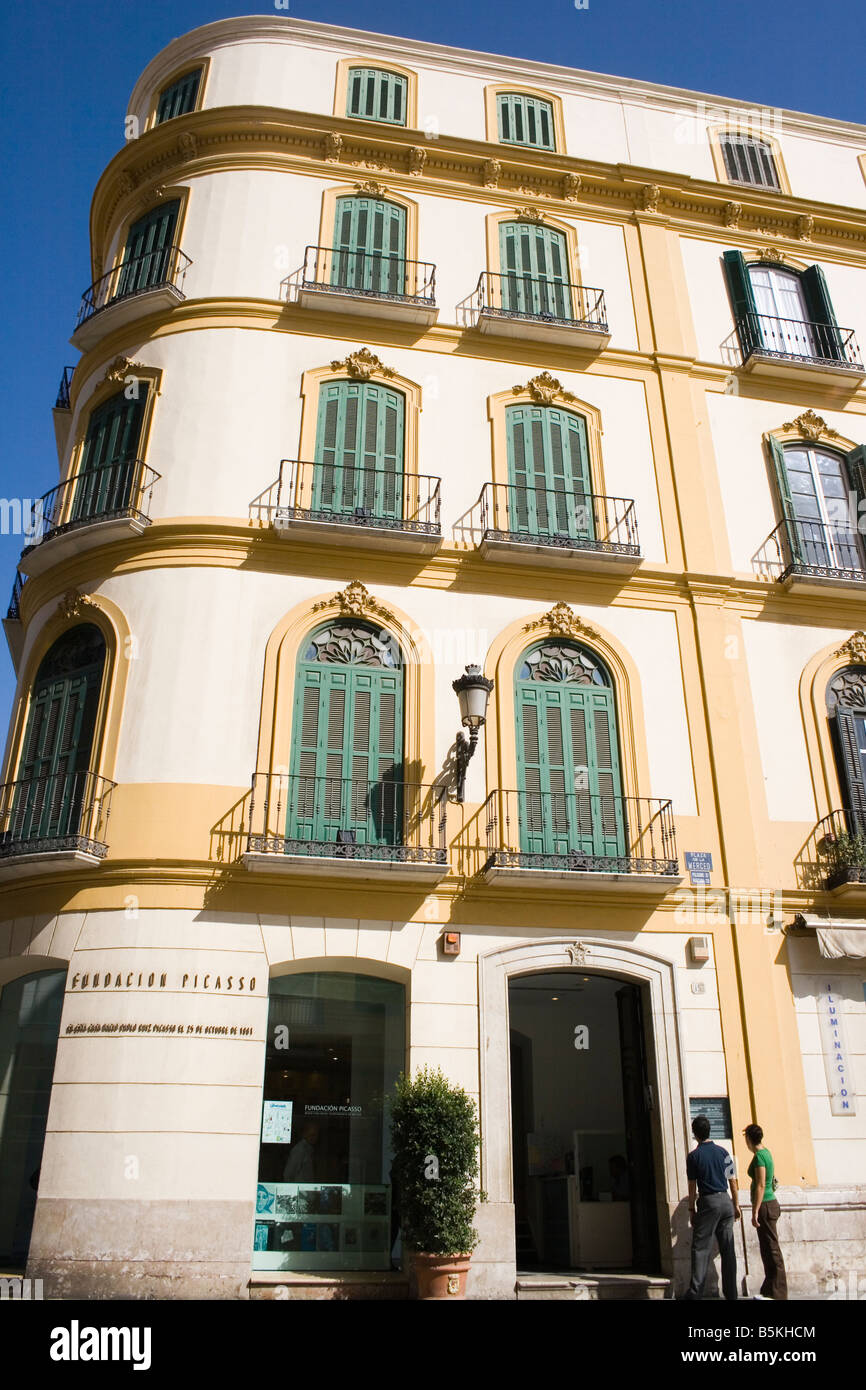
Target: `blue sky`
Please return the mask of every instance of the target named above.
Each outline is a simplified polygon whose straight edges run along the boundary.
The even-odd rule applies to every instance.
[[[50,5],[5,4],[0,25],[4,76],[3,123],[5,215],[2,222],[5,266],[2,370],[0,498],[36,497],[57,483],[57,465],[51,410],[62,368],[78,357],[68,343],[80,295],[89,282],[88,215],[93,188],[104,166],[122,144],[126,100],[143,66],[172,38],[204,23],[245,13],[274,13],[262,0],[249,6],[235,0],[150,0],[135,6],[113,0]],[[820,7],[811,0],[724,0],[589,0],[588,8],[576,10],[574,0],[550,0],[545,4],[477,4],[383,0],[362,4],[339,0],[289,0],[291,16],[666,83],[713,94],[857,121],[866,120],[863,98],[863,55],[866,50],[866,7],[858,0]],[[0,605],[4,613],[23,539],[0,534]],[[5,645],[0,657],[0,726],[5,729],[15,683]]]

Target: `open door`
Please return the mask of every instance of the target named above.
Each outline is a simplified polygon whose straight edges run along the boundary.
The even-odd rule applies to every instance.
[[[616,994],[619,1020],[621,1065],[632,1225],[633,1268],[646,1273],[658,1272],[660,1260],[655,1177],[651,1124],[654,1097],[648,1076],[641,993],[638,985],[626,984]]]

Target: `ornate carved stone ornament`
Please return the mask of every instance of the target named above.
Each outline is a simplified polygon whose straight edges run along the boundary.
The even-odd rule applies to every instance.
[[[525,206],[517,209],[517,215],[520,220],[529,221],[536,224],[540,224],[545,220],[546,214],[544,210],[530,206]]]
[[[107,368],[99,384],[114,383],[123,383],[128,376],[134,376],[139,372],[144,372],[146,369],[144,365],[122,356],[117,356]]]
[[[825,420],[810,409],[793,420],[785,423],[782,428],[786,430],[795,430],[804,438],[816,442],[822,438],[836,439],[840,437],[837,431],[827,425]]]
[[[541,618],[527,623],[523,629],[526,633],[545,628],[549,633],[581,639],[597,639],[600,635],[597,631],[587,624],[563,601],[559,601]]]
[[[640,210],[653,213],[657,212],[661,194],[661,190],[659,186],[654,184],[648,184],[643,187],[638,196],[638,205]]]
[[[391,623],[397,622],[394,615],[385,607],[372,597],[361,581],[354,580],[349,583],[345,589],[328,599],[319,601],[313,605],[312,611],[317,612],[336,607],[341,613],[355,617],[380,618]]]
[[[833,654],[838,657],[846,657],[856,662],[866,664],[866,634],[862,630],[855,633]]]
[[[798,217],[796,224],[798,239],[807,241],[810,240],[814,227],[814,217],[810,214],[805,214]]]
[[[338,160],[343,147],[343,138],[341,134],[332,131],[326,133],[323,138],[323,156],[326,162],[335,162]]]
[[[587,959],[591,952],[591,948],[586,944],[578,940],[566,947],[566,953],[569,957],[572,965],[579,966],[583,966],[587,963]]]
[[[186,131],[179,134],[178,139],[178,149],[180,154],[193,159],[197,153],[197,141],[195,135],[191,132]]]
[[[341,360],[335,360],[331,362],[331,369],[335,371],[344,371],[353,379],[367,381],[376,373],[390,379],[396,375],[394,369],[384,365],[381,360],[365,346]]]
[[[771,246],[764,249],[761,253],[762,260],[784,264],[786,259],[786,254],[784,250],[776,246]],[[768,235],[776,235],[775,231],[765,231],[761,234]]]
[[[562,195],[565,200],[573,201],[577,199],[582,186],[582,179],[579,174],[567,173],[563,176],[562,183]]]
[[[136,189],[138,182],[137,176],[130,170],[123,170],[118,177],[118,188],[121,196],[125,196],[131,193]]]
[[[735,229],[739,226],[739,223],[743,213],[743,207],[741,203],[733,201],[729,201],[724,206],[724,216],[725,226]]]
[[[82,611],[96,606],[90,599],[74,589],[69,589],[58,603],[58,611],[65,619],[70,620],[81,615]]]
[[[428,157],[427,151],[421,147],[412,147],[409,151],[409,173],[418,177],[422,174]]]
[[[485,161],[482,167],[482,176],[485,187],[496,187],[499,179],[502,173],[502,165],[500,161],[494,159],[490,159]]]
[[[577,398],[570,392],[565,390],[557,379],[550,373],[546,371],[533,378],[524,386],[517,384],[512,388],[513,394],[518,395],[524,392],[528,392],[532,399],[541,404],[550,404],[558,397],[567,402],[573,402]]]
[[[368,180],[362,183],[355,183],[354,187],[359,194],[364,194],[377,197],[383,197],[387,195],[388,190],[384,185],[374,180]]]

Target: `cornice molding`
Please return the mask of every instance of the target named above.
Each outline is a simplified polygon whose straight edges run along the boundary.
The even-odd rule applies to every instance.
[[[739,236],[812,243],[847,254],[866,253],[866,211],[738,187],[735,203],[728,185],[638,166],[579,161],[565,155],[525,150],[440,135],[432,142],[422,132],[399,128],[362,130],[355,120],[263,107],[211,107],[150,130],[121,149],[103,172],[93,196],[90,230],[95,261],[104,252],[110,232],[149,189],[218,170],[266,166],[318,174],[333,180],[336,167],[366,184],[365,175],[385,175],[397,185],[490,202],[492,190],[523,208],[527,196],[551,206],[536,209],[541,215],[581,203],[581,211],[627,220],[651,216],[688,229],[713,230],[722,237],[734,227]]]

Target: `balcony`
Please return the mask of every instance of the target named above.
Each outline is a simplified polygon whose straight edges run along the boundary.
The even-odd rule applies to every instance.
[[[370,548],[407,551],[419,554],[432,554],[441,546],[440,501],[440,479],[430,476],[296,460],[282,460],[278,479],[251,503],[251,521],[272,526],[279,536],[317,538]]]
[[[98,865],[108,852],[106,841],[111,795],[116,784],[89,771],[34,777],[0,785],[0,878],[20,877],[32,874],[65,870],[73,867]]]
[[[152,488],[161,476],[138,459],[120,461],[75,475],[44,495],[34,506],[31,533],[39,538],[22,552],[19,567],[25,575],[32,578],[60,560],[107,543],[140,535],[149,524]]]
[[[507,561],[561,566],[566,560],[574,568],[603,570],[626,575],[634,572],[641,560],[635,508],[633,500],[585,493],[578,489],[556,490],[490,482],[484,485],[479,501],[481,538],[478,547],[479,554]]]
[[[308,246],[303,267],[282,283],[283,298],[293,298],[303,309],[327,310],[392,320],[398,322],[426,327],[435,322],[438,312],[435,300],[435,266],[394,255]]]
[[[754,375],[777,375],[781,366],[787,375],[795,375],[807,381],[855,386],[866,374],[853,330],[815,322],[779,318],[749,311],[737,319],[735,332],[723,347],[737,364]]]
[[[486,840],[486,857],[480,873],[488,883],[515,883],[589,889],[603,887],[659,899],[681,882],[671,801],[608,795],[580,791],[556,793],[497,790],[491,793],[477,818]]]
[[[242,860],[249,871],[359,880],[394,878],[404,884],[425,886],[437,883],[449,870],[446,846],[446,788],[384,779],[374,782],[324,777],[260,773],[253,777]]]
[[[469,311],[476,327],[486,334],[600,350],[608,344],[610,337],[603,291],[582,285],[513,273],[505,275],[482,271],[474,295],[461,306]]]
[[[8,646],[16,671],[23,650],[24,640],[24,635],[21,624],[20,601],[25,581],[24,575],[17,571],[8,609],[3,624]]]
[[[75,367],[67,366],[63,371],[53,411],[53,420],[58,457],[59,461],[62,465],[71,426],[71,403],[70,396],[71,382]]]
[[[146,315],[170,310],[185,299],[182,288],[186,272],[192,262],[178,247],[172,246],[124,260],[97,281],[84,293],[71,343],[85,353],[108,332],[126,325]]]
[[[756,566],[762,577],[773,579],[790,589],[796,587],[798,592],[827,594],[828,588],[854,587],[860,590],[866,584],[866,564],[864,560],[864,543],[855,526],[846,520],[828,524],[820,521],[785,518],[770,535],[756,558]]]
[[[811,839],[816,851],[817,872],[823,887],[837,897],[857,897],[866,901],[866,815],[847,809],[834,811],[818,823]]]

